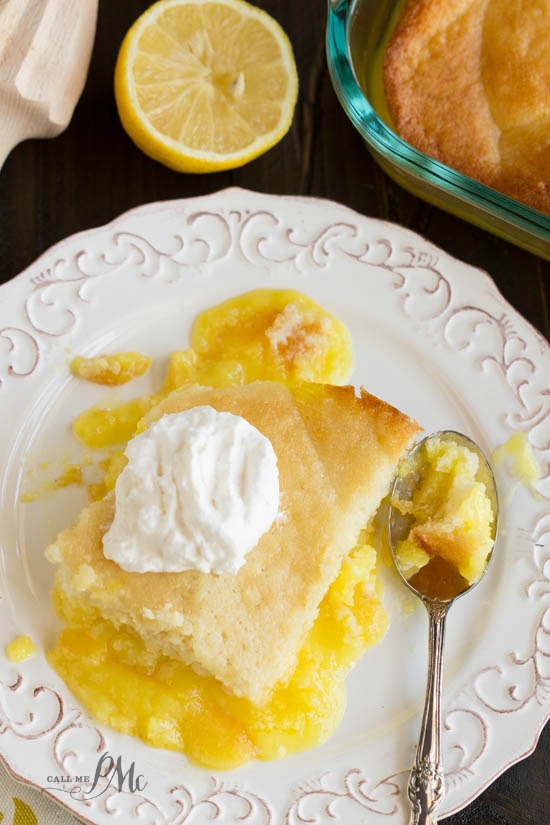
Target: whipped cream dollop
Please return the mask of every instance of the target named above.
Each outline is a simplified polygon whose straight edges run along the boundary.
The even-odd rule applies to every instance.
[[[279,509],[279,481],[276,455],[270,441],[244,418],[227,412],[219,412],[208,406],[198,406],[179,413],[164,415],[147,430],[129,441],[125,453],[129,461],[115,484],[115,519],[103,539],[104,555],[125,570],[132,572],[179,572],[193,569],[208,573],[236,573],[244,563],[246,555],[273,523]]]

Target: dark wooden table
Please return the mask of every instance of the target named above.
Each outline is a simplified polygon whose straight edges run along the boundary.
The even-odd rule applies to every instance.
[[[151,201],[206,194],[234,184],[262,192],[313,195],[335,199],[365,214],[394,221],[419,232],[450,253],[489,272],[506,298],[546,336],[550,338],[550,264],[420,201],[397,186],[377,167],[339,106],[331,86],[324,55],[325,10],[322,0],[258,0],[258,4],[278,18],[292,39],[302,87],[293,126],[286,138],[267,154],[239,170],[206,176],[180,175],[147,158],[129,140],[119,124],[112,92],[113,70],[118,47],[131,22],[149,5],[148,0],[100,0],[98,29],[87,85],[68,130],[55,140],[26,142],[13,151],[0,174],[0,283],[10,279],[54,243],[74,232],[105,223],[131,207]],[[466,810],[446,820],[451,825],[548,825],[550,821],[550,729],[547,725],[532,756],[507,771]]]

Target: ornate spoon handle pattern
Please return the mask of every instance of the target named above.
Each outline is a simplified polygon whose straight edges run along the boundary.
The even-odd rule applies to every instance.
[[[425,605],[429,615],[429,650],[427,688],[422,723],[415,761],[412,769],[407,792],[412,805],[411,825],[437,825],[436,809],[444,795],[444,776],[441,763],[441,687],[443,648],[445,632],[445,625],[449,604],[425,601]]]

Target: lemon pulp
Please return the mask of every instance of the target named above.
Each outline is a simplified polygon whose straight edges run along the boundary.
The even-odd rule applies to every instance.
[[[345,702],[344,676],[362,652],[383,637],[388,623],[376,584],[376,553],[366,532],[351,551],[321,604],[319,614],[300,653],[295,672],[286,684],[277,685],[269,701],[260,706],[226,692],[218,681],[172,659],[152,653],[135,634],[104,619],[98,612],[69,601],[59,592],[54,593],[54,607],[67,624],[48,658],[76,696],[102,722],[155,746],[185,752],[193,761],[210,768],[231,768],[253,759],[273,759],[314,746],[328,737],[340,721]],[[306,296],[292,290],[255,290],[200,313],[193,326],[190,349],[173,353],[165,385],[159,393],[105,411],[105,427],[98,409],[83,413],[75,424],[75,433],[90,446],[113,446],[133,435],[145,410],[167,393],[188,381],[217,386],[237,384],[261,378],[290,382],[306,377],[324,383],[345,381],[353,365],[349,333],[339,321]],[[118,447],[104,464],[105,480],[92,493],[97,497],[112,487],[126,459]]]
[[[279,24],[265,12],[242,0],[161,0],[147,10],[127,33],[120,50],[115,71],[115,95],[121,122],[132,139],[146,154],[179,171],[204,172],[237,167],[256,157],[279,141],[290,127],[297,97],[298,79],[291,44]]]

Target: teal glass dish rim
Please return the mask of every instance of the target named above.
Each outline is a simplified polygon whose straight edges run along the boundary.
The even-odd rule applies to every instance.
[[[487,213],[491,213],[515,228],[535,235],[550,244],[550,217],[450,168],[436,160],[430,158],[404,141],[384,123],[368,100],[356,77],[349,45],[349,29],[354,0],[328,0],[328,14],[326,36],[326,50],[328,67],[335,93],[349,118],[369,146],[391,164],[398,164],[401,169],[421,178],[443,192]]]

